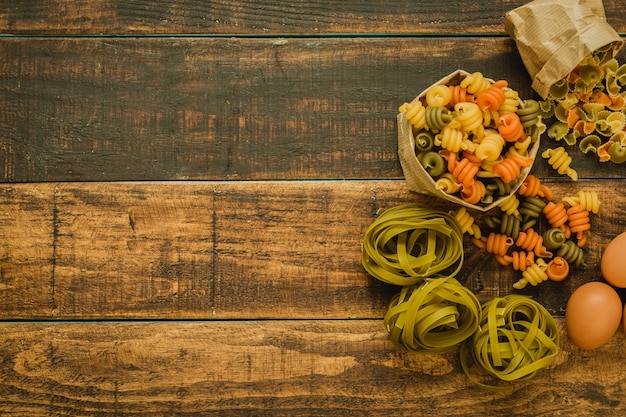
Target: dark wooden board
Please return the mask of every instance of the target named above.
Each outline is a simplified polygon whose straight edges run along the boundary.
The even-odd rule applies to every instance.
[[[18,34],[99,34],[103,33],[128,34],[244,34],[261,36],[287,34],[363,34],[378,33],[395,35],[400,34],[465,33],[504,34],[503,20],[506,12],[526,3],[522,0],[507,0],[495,2],[484,0],[468,3],[463,1],[423,2],[404,0],[381,2],[375,0],[334,2],[327,0],[313,2],[301,0],[287,3],[273,0],[256,0],[243,3],[234,1],[209,2],[200,0],[181,0],[165,3],[148,0],[132,1],[117,0],[34,2],[11,2],[3,0],[0,5],[0,32]],[[617,31],[626,32],[623,3],[618,0],[604,0],[604,6],[608,21]]]
[[[462,371],[458,349],[443,355],[404,353],[390,345],[381,320],[306,320],[302,321],[217,322],[23,323],[0,323],[0,372],[0,414],[38,416],[61,415],[101,416],[112,415],[189,416],[316,416],[331,415],[354,416],[481,416],[498,414],[512,416],[574,415],[579,416],[622,416],[626,411],[623,389],[626,382],[623,372],[615,372],[625,355],[626,340],[620,331],[603,347],[591,353],[576,350],[563,336],[562,349],[552,365],[531,381],[515,383],[513,392],[495,393],[477,388]],[[485,383],[490,381],[477,374]]]
[[[495,79],[505,78],[524,98],[534,97],[514,44],[509,38],[336,38],[276,40],[272,39],[145,39],[139,44],[133,39],[3,39],[0,48],[5,64],[0,70],[0,165],[0,182],[61,181],[206,180],[242,180],[334,178],[402,178],[398,157],[396,117],[398,107],[444,76],[461,67],[469,71],[481,71]],[[610,164],[601,165],[590,157],[577,166],[581,177],[621,177],[623,170]],[[550,169],[537,172],[545,176],[554,175]]]

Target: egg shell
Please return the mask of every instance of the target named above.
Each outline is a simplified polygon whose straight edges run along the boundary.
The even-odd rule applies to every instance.
[[[603,253],[601,261],[601,271],[603,276],[608,283],[619,288],[626,288],[626,269],[624,266],[624,262],[626,254],[626,232],[623,232],[615,237],[606,247]]]
[[[565,314],[565,322],[567,334],[572,343],[579,348],[586,350],[596,349],[606,343],[615,333],[619,326],[622,319],[623,312],[621,300],[614,288],[604,282],[589,282],[581,286],[573,292],[568,301]]]

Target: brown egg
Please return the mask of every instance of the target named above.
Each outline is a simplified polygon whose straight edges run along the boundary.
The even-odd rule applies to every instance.
[[[602,282],[590,282],[581,286],[573,292],[568,301],[565,314],[565,323],[568,337],[574,345],[582,349],[589,350],[597,348],[606,343],[614,334],[618,328],[623,314],[621,299],[615,290],[609,285]]]
[[[601,271],[603,276],[608,283],[619,288],[626,288],[626,268],[624,268],[624,258],[626,254],[626,231],[617,236],[608,244],[603,253],[601,261]]]

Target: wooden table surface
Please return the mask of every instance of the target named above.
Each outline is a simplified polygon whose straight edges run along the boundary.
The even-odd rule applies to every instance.
[[[593,218],[585,271],[574,271],[567,281],[513,291],[514,272],[495,263],[466,240],[466,259],[460,276],[481,302],[514,292],[535,296],[556,318],[561,332],[560,351],[554,363],[530,381],[516,383],[510,392],[489,392],[477,387],[463,373],[456,350],[442,355],[403,353],[390,342],[381,320],[396,289],[369,276],[361,266],[361,241],[377,210],[415,201],[448,211],[453,205],[408,191],[398,157],[396,117],[399,105],[457,68],[508,81],[524,98],[537,98],[513,40],[504,32],[504,14],[526,1],[301,1],[288,3],[269,0],[208,2],[197,0],[0,1],[0,376],[0,414],[24,416],[76,415],[215,416],[573,416],[626,415],[626,340],[621,328],[605,346],[589,352],[578,349],[567,339],[562,318],[568,297],[583,282],[601,279],[599,264],[603,247],[626,227],[626,165],[602,164],[574,149],[570,151],[581,180],[573,182],[538,160],[532,170],[561,197],[583,188],[599,192],[602,212]],[[604,0],[607,21],[626,37],[626,5],[618,0]]]

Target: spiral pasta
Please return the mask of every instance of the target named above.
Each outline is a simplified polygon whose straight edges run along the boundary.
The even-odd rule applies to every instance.
[[[468,76],[460,82],[460,86],[467,89],[467,91],[471,94],[477,95],[489,88],[491,84],[480,72],[474,72]]]
[[[543,209],[543,212],[550,225],[554,228],[559,228],[567,222],[568,218],[566,210],[564,204],[560,202],[556,203],[549,201]]]
[[[484,129],[483,122],[483,115],[479,108],[475,103],[469,102],[462,102],[456,104],[454,107],[455,111],[459,113],[456,119],[461,125],[462,129],[466,132],[479,133]]]
[[[571,266],[575,266],[576,268],[585,269],[586,267],[586,263],[584,259],[584,253],[581,247],[578,246],[574,241],[570,240],[566,240],[560,247],[556,253],[556,256],[559,256],[565,259]]]
[[[489,253],[499,256],[504,256],[508,250],[514,243],[513,239],[509,236],[499,233],[491,232],[487,237],[483,236],[480,239],[476,238],[472,239],[472,242],[478,247],[484,249]]]
[[[553,196],[552,190],[548,187],[541,183],[541,182],[537,177],[530,173],[523,182],[518,191],[520,195],[527,197],[533,197],[538,196],[547,198],[548,200],[552,200]]]
[[[435,85],[426,92],[425,99],[428,106],[437,107],[447,106],[450,102],[453,96],[452,92],[449,88],[444,85]]]
[[[425,116],[426,112],[426,108],[418,98],[416,98],[410,103],[404,103],[399,109],[400,112],[405,112],[405,116],[414,129],[420,129],[426,127],[426,120]]]
[[[548,163],[560,174],[569,176],[572,180],[577,181],[578,179],[578,174],[570,165],[572,160],[568,153],[565,151],[564,147],[559,147],[554,149],[547,149],[542,153],[542,157],[548,159]]]
[[[524,128],[517,113],[506,113],[501,115],[498,121],[498,130],[501,136],[508,142],[515,142],[524,138],[525,138]]]
[[[505,99],[504,88],[508,86],[508,82],[501,80],[492,84],[487,88],[476,96],[476,103],[482,112],[493,110],[498,110],[503,103]]]
[[[362,245],[362,263],[366,271],[374,277],[384,282],[395,285],[409,285],[420,283],[427,277],[437,277],[443,270],[448,270],[447,276],[454,276],[461,268],[463,261],[463,234],[456,220],[448,213],[429,209],[418,204],[413,203],[397,206],[380,212],[376,220],[367,228]]]
[[[576,206],[579,205],[585,210],[589,211],[595,214],[599,214],[600,205],[600,201],[597,192],[584,190],[579,190],[575,196],[571,196],[565,197],[561,200],[572,206]]]
[[[460,229],[463,233],[467,233],[477,238],[481,239],[481,231],[479,226],[475,223],[475,219],[468,211],[465,207],[460,207],[455,211],[449,212],[459,224]]]
[[[556,256],[549,262],[546,269],[546,273],[549,279],[553,281],[562,281],[566,279],[569,274],[569,264],[563,257]]]
[[[535,262],[526,268],[522,273],[522,278],[513,284],[513,288],[517,289],[521,289],[525,288],[529,284],[535,286],[549,279],[546,272],[547,266],[546,262],[542,258],[538,258]]]
[[[514,180],[520,175],[522,167],[529,167],[532,163],[532,159],[528,158],[525,159],[517,157],[507,157],[507,158],[498,163],[494,165],[493,170],[494,174],[498,176],[506,183],[510,183]]]
[[[544,258],[552,257],[552,253],[548,252],[546,248],[543,243],[543,239],[542,235],[535,231],[535,230],[531,228],[519,233],[517,238],[514,244],[519,247],[528,251],[532,251],[539,257],[546,257]]]
[[[448,106],[453,108],[457,103],[466,102],[473,102],[475,97],[466,90],[468,89],[458,86],[451,85],[448,87],[451,95],[451,98],[448,104]]]
[[[534,264],[534,252],[522,251],[513,251],[510,255],[496,256],[496,258],[501,265],[507,266],[511,265],[515,271],[525,271],[530,265]]]

